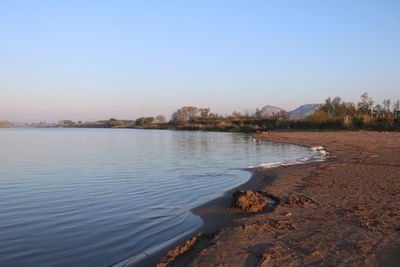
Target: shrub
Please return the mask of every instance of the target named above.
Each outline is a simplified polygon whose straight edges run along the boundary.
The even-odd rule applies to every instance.
[[[357,116],[352,117],[352,123],[354,127],[361,128],[364,124],[364,116],[359,115]]]

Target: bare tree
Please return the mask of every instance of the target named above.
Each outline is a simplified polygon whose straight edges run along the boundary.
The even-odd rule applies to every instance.
[[[395,118],[399,118],[400,114],[400,102],[398,99],[397,101],[393,103],[393,115]]]
[[[357,104],[358,110],[359,113],[367,115],[371,115],[372,107],[374,102],[373,99],[368,96],[368,93],[365,93],[361,95],[361,101]]]
[[[400,110],[400,100],[397,100],[397,101],[393,103],[393,113],[397,111],[398,110]]]
[[[383,109],[381,105],[380,104],[376,104],[378,105],[375,105],[372,111],[372,115],[376,116],[377,117],[381,116],[383,112]]]
[[[232,118],[236,120],[240,120],[242,118],[242,114],[240,112],[234,111],[232,113]]]
[[[383,100],[383,106],[385,110],[389,111],[390,110],[391,100],[390,99],[387,99]]]
[[[263,115],[260,109],[258,108],[256,108],[256,110],[254,114],[254,116],[255,118],[260,119],[264,116]]]
[[[159,116],[156,116],[156,121],[158,121],[160,123],[165,123],[166,121],[166,120],[165,116],[161,115],[157,115]]]
[[[383,112],[385,116],[390,117],[391,117],[390,107],[391,103],[391,100],[389,99],[384,99],[383,102]]]
[[[191,106],[184,106],[174,112],[171,116],[171,122],[176,123],[182,123],[187,122],[191,120],[193,120],[198,117],[199,110],[197,107]]]
[[[200,115],[200,117],[203,118],[207,118],[209,114],[210,110],[210,108],[201,108],[199,109]]]

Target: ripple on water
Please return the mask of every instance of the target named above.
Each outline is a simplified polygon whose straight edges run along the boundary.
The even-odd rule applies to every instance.
[[[201,219],[189,212],[192,208],[221,195],[227,190],[247,181],[251,174],[236,169],[268,162],[296,161],[301,158],[313,156],[307,148],[270,142],[254,142],[246,134],[225,133],[98,129],[13,129],[0,131],[0,234],[2,241],[0,248],[0,266],[27,266],[31,265],[50,266],[105,266],[124,260],[141,251],[152,253],[171,240],[200,226]]]

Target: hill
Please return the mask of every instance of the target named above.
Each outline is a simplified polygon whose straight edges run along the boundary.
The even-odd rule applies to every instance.
[[[322,104],[304,104],[293,110],[289,112],[290,116],[290,119],[295,119],[305,117],[311,114],[322,106]]]
[[[278,114],[282,112],[285,112],[285,110],[281,108],[274,106],[266,105],[268,106],[264,106],[261,110],[261,114],[267,117],[270,117]]]

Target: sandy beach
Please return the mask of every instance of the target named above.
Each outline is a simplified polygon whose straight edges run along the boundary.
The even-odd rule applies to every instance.
[[[186,251],[168,264],[171,266],[399,266],[400,258],[400,163],[400,133],[394,132],[275,132],[255,134],[257,138],[273,141],[286,142],[306,146],[323,146],[330,154],[328,161],[266,169],[255,169],[252,180],[239,189],[257,189],[276,198],[279,203],[274,210],[269,209],[255,214],[243,213],[230,207],[229,191],[226,197],[218,199],[195,210],[205,221],[205,226],[200,231],[207,234],[186,244],[188,248],[179,247],[172,251],[178,253]],[[164,262],[158,266],[166,266],[166,257],[158,262]]]

